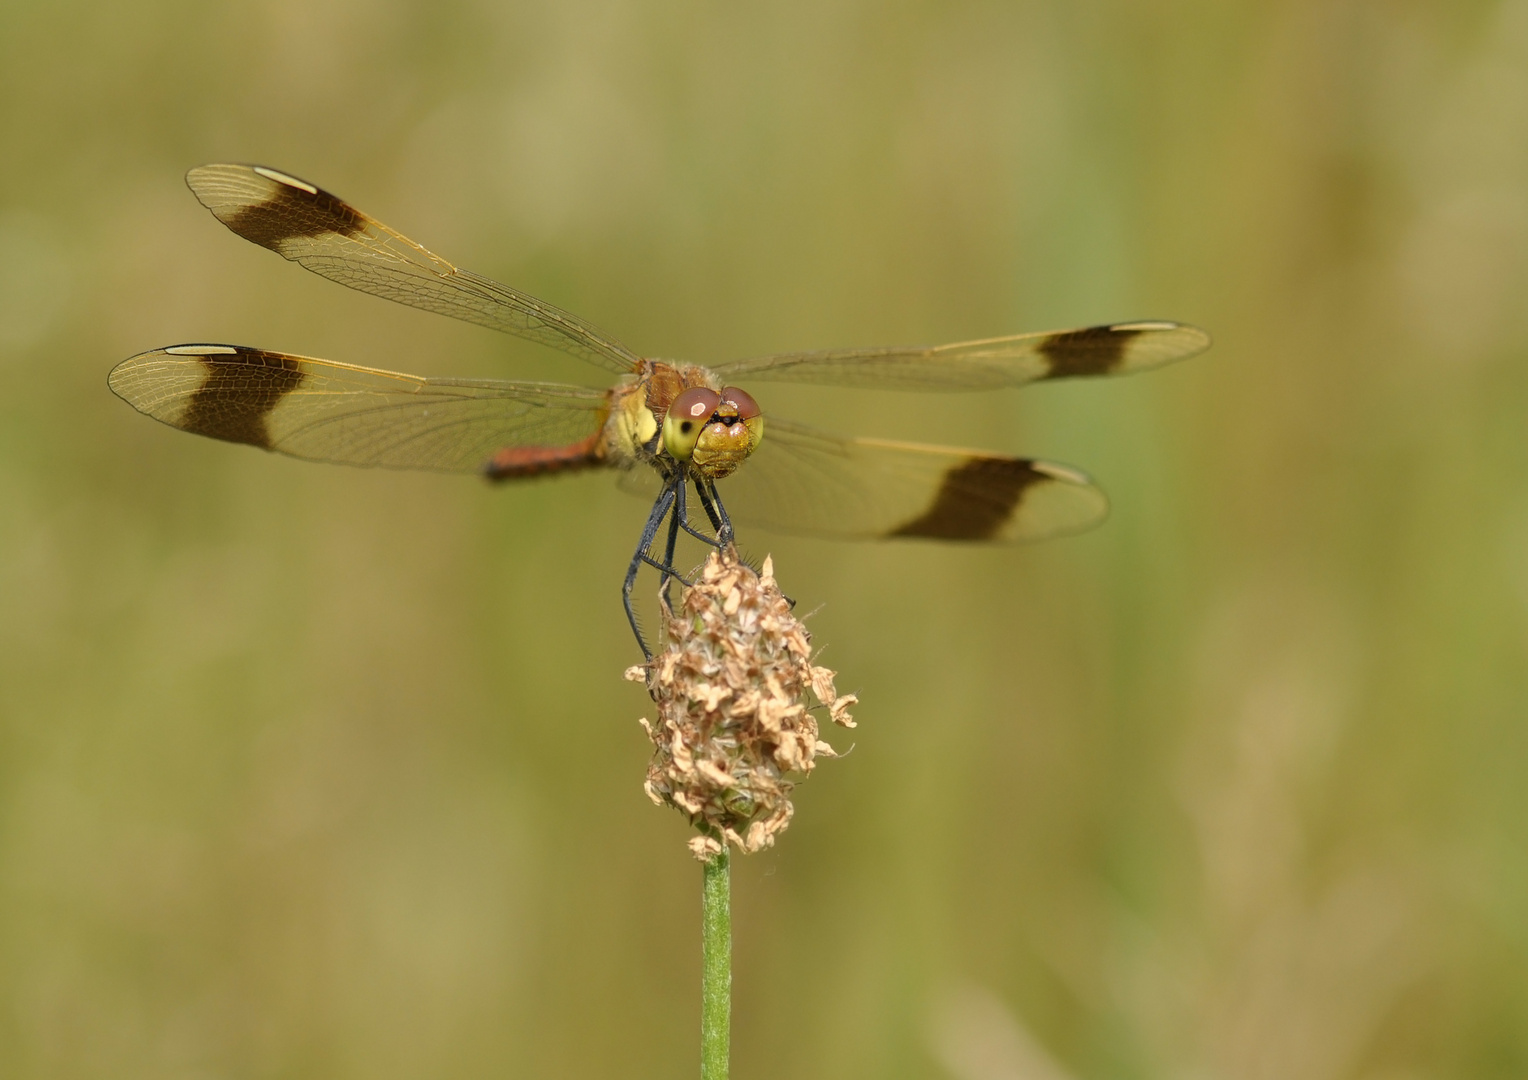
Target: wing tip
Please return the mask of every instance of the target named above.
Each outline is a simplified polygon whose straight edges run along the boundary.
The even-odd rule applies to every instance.
[[[218,176],[240,175],[247,176],[253,174],[275,182],[304,189],[312,193],[318,190],[314,185],[293,175],[269,166],[251,162],[209,162],[190,167],[184,175],[189,187],[194,186],[194,182]]]
[[[152,365],[164,362],[167,357],[178,361],[222,355],[236,355],[248,351],[235,346],[223,344],[198,343],[160,347],[135,354],[115,364],[107,373],[107,385],[113,394],[142,412],[148,411],[142,406],[142,397],[133,390],[135,381],[145,376]]]
[[[121,361],[114,365],[107,373],[107,385],[109,390],[120,399],[132,403],[124,392],[125,380],[146,354],[138,354]]]
[[[255,166],[245,163],[216,162],[201,164],[188,169],[184,175],[184,180],[188,188],[201,200],[202,193],[218,178],[224,178],[254,171]]]
[[[1108,328],[1114,332],[1127,333],[1134,335],[1147,334],[1170,335],[1182,342],[1183,348],[1173,353],[1173,359],[1185,359],[1203,352],[1213,344],[1212,336],[1199,326],[1172,320],[1140,320],[1113,324]]]
[[[1035,460],[1029,466],[1052,483],[1036,485],[1033,489],[1042,501],[1046,488],[1055,485],[1064,492],[1066,514],[1049,523],[1037,524],[1035,531],[1015,536],[1014,540],[1038,540],[1076,535],[1097,527],[1107,520],[1112,510],[1108,494],[1083,471],[1060,463]],[[1019,521],[1034,514],[1043,507],[1021,504],[1015,517]]]
[[[107,373],[108,387],[118,396],[131,403],[131,399],[124,393],[124,388],[131,377],[140,372],[143,368],[157,359],[166,355],[200,355],[198,354],[177,354],[171,350],[206,347],[181,345],[157,348],[135,354],[115,364]]]

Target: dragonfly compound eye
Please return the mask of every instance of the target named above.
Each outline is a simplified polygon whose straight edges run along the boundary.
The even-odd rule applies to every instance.
[[[676,460],[689,461],[704,428],[711,422],[721,403],[721,396],[716,392],[704,387],[693,387],[678,394],[669,407],[663,426],[663,448]]]
[[[754,398],[745,391],[735,387],[727,386],[721,390],[720,395],[723,403],[733,406],[739,418],[746,422],[751,419],[761,417],[761,410]]]
[[[691,466],[702,475],[715,480],[729,475],[756,449],[763,437],[764,419],[757,403],[750,394],[733,387],[724,387],[720,394],[720,403],[713,417],[713,422],[704,428],[692,452]]]

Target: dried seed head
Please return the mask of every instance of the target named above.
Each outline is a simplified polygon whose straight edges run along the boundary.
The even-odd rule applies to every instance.
[[[849,708],[858,698],[835,693],[833,670],[811,664],[810,637],[776,584],[769,558],[758,575],[729,548],[710,554],[695,585],[685,590],[678,611],[668,613],[668,645],[649,664],[628,669],[626,678],[646,682],[658,706],[658,722],[640,721],[656,748],[643,786],[654,803],[675,806],[703,831],[689,843],[697,859],[708,859],[727,841],[750,853],[769,846],[792,818],[791,788],[811,771],[818,756],[837,756],[830,745],[819,739],[817,721],[806,705],[808,691],[843,727],[855,727]]]

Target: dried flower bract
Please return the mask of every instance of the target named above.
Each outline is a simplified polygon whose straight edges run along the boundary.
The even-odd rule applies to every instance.
[[[705,833],[689,842],[692,852],[702,861],[720,851],[722,840],[751,853],[772,845],[794,813],[788,796],[794,784],[810,773],[818,756],[837,756],[831,746],[819,738],[817,720],[807,706],[808,693],[827,708],[831,720],[845,727],[855,726],[848,710],[856,696],[836,694],[833,670],[811,664],[810,637],[774,581],[771,559],[755,574],[730,548],[710,555],[695,585],[685,590],[678,611],[668,614],[668,646],[647,665],[629,668],[626,678],[646,682],[660,710],[656,724],[640,721],[655,745],[644,788],[655,803],[673,805]]]

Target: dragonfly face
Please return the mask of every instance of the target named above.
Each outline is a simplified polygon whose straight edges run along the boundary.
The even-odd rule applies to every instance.
[[[542,382],[429,378],[240,346],[180,344],[136,355],[112,369],[109,386],[137,410],[182,430],[318,461],[365,466],[471,472],[503,480],[598,468],[618,472],[622,486],[655,499],[624,587],[629,617],[631,586],[643,561],[669,568],[680,528],[713,542],[730,538],[732,517],[781,531],[852,539],[917,538],[973,542],[1012,542],[1081,531],[1104,518],[1108,502],[1084,474],[1064,466],[996,453],[830,434],[770,416],[768,441],[759,403],[734,384],[779,380],[838,386],[919,391],[991,390],[1050,379],[1141,371],[1198,353],[1210,344],[1205,332],[1176,322],[1144,321],[930,346],[847,349],[756,357],[709,368],[644,359],[576,316],[490,279],[461,269],[317,186],[263,166],[220,164],[192,168],[186,180],[196,197],[233,232],[350,288],[481,325],[563,350],[620,378],[606,391]],[[688,522],[686,493],[693,486],[716,535],[703,537]],[[665,519],[670,523],[662,562],[650,553]]]
[[[716,480],[731,475],[754,450],[762,439],[764,420],[760,409],[753,397],[737,387],[724,386],[719,390],[703,387],[692,387],[682,392],[668,407],[663,424],[662,450],[677,462],[687,462],[692,470],[705,479]]]

